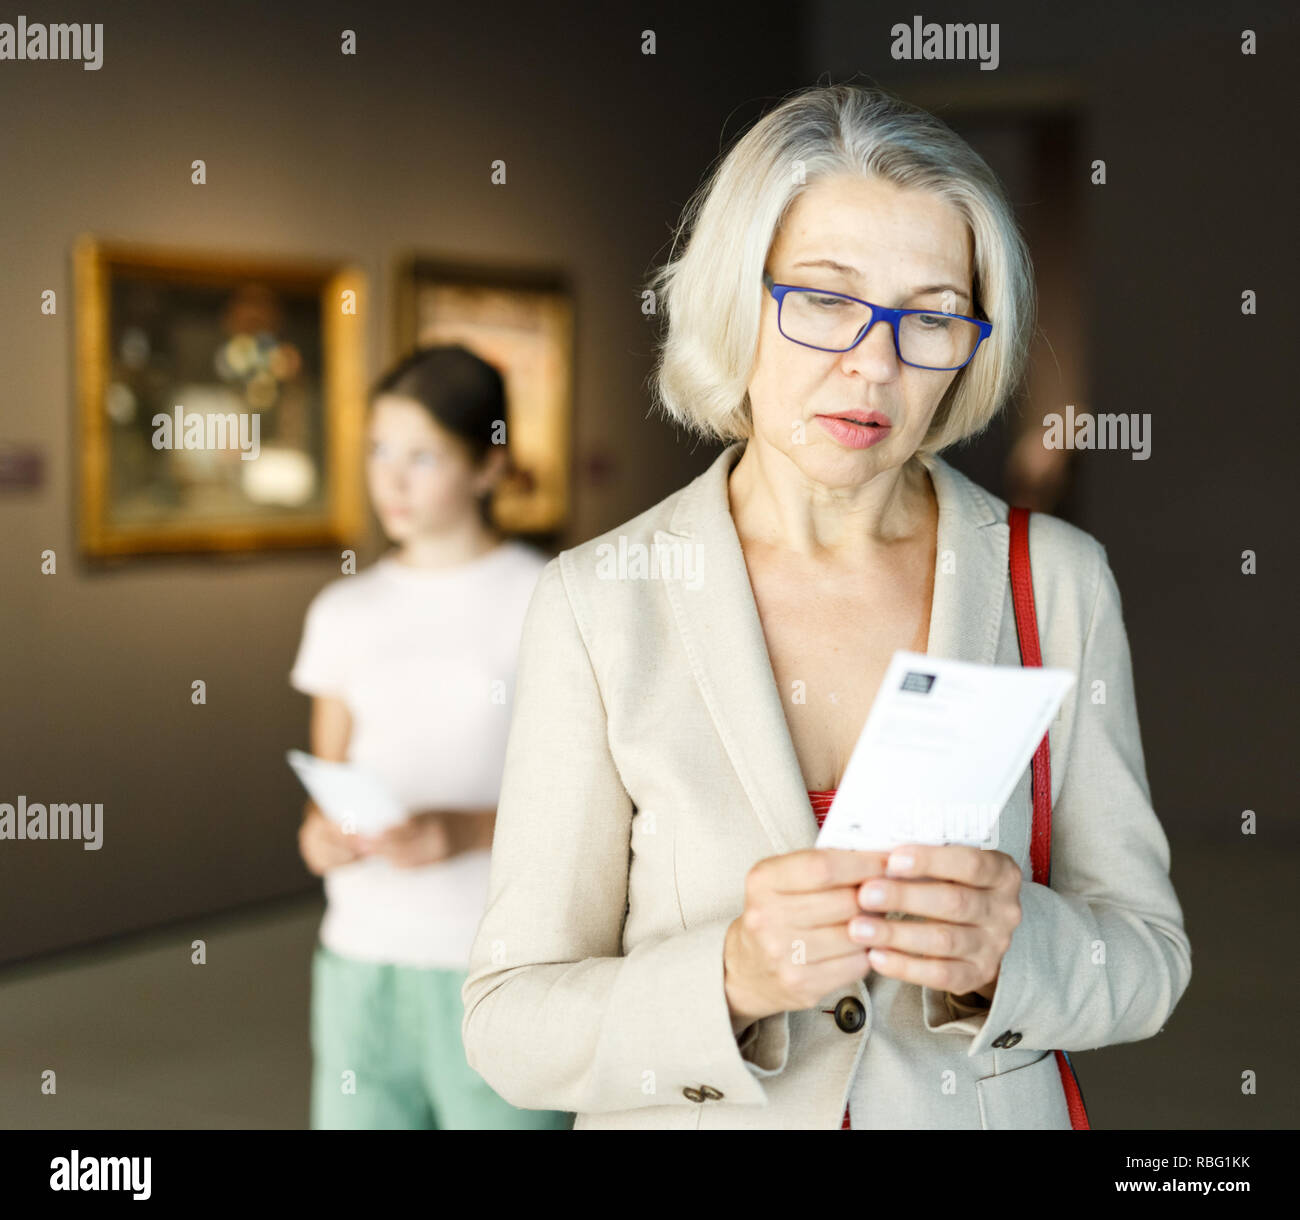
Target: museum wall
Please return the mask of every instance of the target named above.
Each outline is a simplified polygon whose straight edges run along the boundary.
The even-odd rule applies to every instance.
[[[66,63],[0,64],[0,444],[40,465],[31,486],[0,486],[0,800],[102,802],[104,845],[0,843],[0,962],[315,888],[295,847],[302,798],[283,751],[306,744],[307,701],[286,683],[309,599],[340,570],[337,549],[89,562],[79,551],[76,321],[70,255],[77,234],[253,256],[325,258],[356,263],[368,277],[363,322],[368,382],[395,354],[396,269],[405,254],[565,270],[576,296],[571,517],[552,545],[570,546],[643,510],[704,468],[717,450],[688,441],[649,413],[652,332],[639,296],[647,273],[666,256],[671,224],[720,149],[774,98],[801,85],[863,73],[937,110],[1004,172],[1034,243],[1061,365],[1023,410],[1058,410],[1078,395],[1100,411],[1150,412],[1154,431],[1149,461],[1119,451],[1076,455],[1062,514],[1103,541],[1124,594],[1153,799],[1171,839],[1221,833],[1251,807],[1286,835],[1288,696],[1296,683],[1286,613],[1296,603],[1291,516],[1294,412],[1291,203],[1297,196],[1289,91],[1297,29],[1280,5],[1260,5],[1260,54],[1240,56],[1237,30],[1207,3],[1051,11],[1024,1],[1000,7],[1001,66],[896,64],[887,55],[893,12],[838,0],[802,5],[715,5],[706,22],[688,5],[650,5],[635,19],[605,5],[390,6],[366,12],[329,2],[303,10],[233,2],[222,24],[146,0],[111,10],[99,72]],[[1062,221],[1031,136],[1065,116],[1079,162],[1106,161],[1106,186],[1076,181]],[[1005,432],[951,457],[998,492]],[[29,20],[104,21],[103,11],[75,3],[25,6]],[[340,30],[358,27],[358,55],[339,55]],[[491,185],[490,163],[508,163],[508,186]],[[193,159],[206,160],[207,185],[190,184]],[[644,27],[656,28],[656,55],[640,53]],[[1245,550],[1258,555],[1257,576],[1240,573]],[[1245,289],[1257,292],[1258,313],[1241,314]],[[206,682],[207,703],[191,703],[192,681]],[[58,570],[43,575],[41,553],[53,550]],[[378,553],[373,527],[361,561]]]
[[[92,72],[70,63],[5,63],[0,74],[0,366],[5,372],[0,441],[42,458],[39,486],[0,491],[0,801],[102,802],[103,846],[93,852],[72,841],[0,846],[0,961],[316,887],[297,855],[301,792],[284,759],[285,748],[306,745],[308,701],[286,683],[309,599],[339,572],[338,550],[224,557],[136,558],[91,565],[78,554],[75,320],[69,252],[78,233],[207,251],[356,261],[368,277],[367,381],[392,357],[396,263],[405,253],[564,269],[577,299],[572,516],[557,544],[569,545],[639,512],[709,460],[647,413],[652,326],[640,309],[643,278],[665,254],[669,225],[718,151],[720,134],[750,121],[766,94],[798,86],[798,28],[794,9],[746,22],[747,5],[719,6],[719,21],[702,28],[683,5],[632,19],[599,5],[356,6],[227,4],[225,24],[196,19],[191,8],[149,0],[104,10],[67,2],[52,17],[28,4],[28,20],[105,21],[104,66]],[[357,28],[357,55],[340,56],[340,31]],[[190,184],[193,159],[207,161],[207,185]],[[641,54],[641,30],[656,29],[656,55]],[[507,186],[491,185],[490,163],[507,163]],[[193,680],[207,682],[207,704],[191,704]],[[41,553],[55,551],[56,574],[42,575]],[[41,314],[45,290],[56,292],[57,314]]]

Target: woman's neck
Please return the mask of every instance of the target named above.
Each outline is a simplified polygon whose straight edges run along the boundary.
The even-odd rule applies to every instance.
[[[407,540],[399,546],[393,557],[396,562],[411,568],[433,570],[455,566],[472,561],[494,549],[503,541],[502,537],[475,518],[467,522],[436,534],[420,535]]]
[[[859,567],[898,543],[933,534],[938,515],[937,499],[928,473],[919,458],[897,469],[886,468],[863,486],[829,489],[805,476],[788,455],[765,448],[751,439],[729,476],[728,496],[737,532],[742,542],[774,547],[808,557]]]

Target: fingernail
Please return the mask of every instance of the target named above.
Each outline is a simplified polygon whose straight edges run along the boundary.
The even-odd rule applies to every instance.
[[[898,874],[910,872],[914,866],[914,858],[906,853],[895,853],[889,857],[886,870],[890,874]]]
[[[883,887],[876,885],[872,885],[867,888],[863,895],[863,899],[866,903],[873,904],[877,904],[883,902],[885,896]]]
[[[863,919],[853,919],[850,925],[850,934],[855,937],[864,940],[873,938],[875,934],[875,926],[870,921]]]

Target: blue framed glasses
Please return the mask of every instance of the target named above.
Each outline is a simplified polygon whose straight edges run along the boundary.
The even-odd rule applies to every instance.
[[[991,332],[993,323],[962,315],[926,309],[891,309],[843,294],[773,282],[772,275],[765,273],[762,281],[778,304],[778,330],[790,341],[821,351],[844,352],[857,346],[878,320],[891,326],[898,360],[910,366],[935,371],[957,371],[965,366]]]

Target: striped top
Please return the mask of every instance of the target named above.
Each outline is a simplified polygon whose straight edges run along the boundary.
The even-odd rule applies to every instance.
[[[836,793],[836,789],[820,791],[809,790],[808,794],[817,823],[818,828],[820,829],[828,813]],[[849,1109],[847,1104],[841,1127],[842,1130],[851,1130]]]

